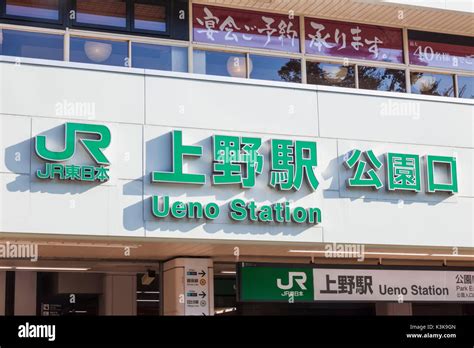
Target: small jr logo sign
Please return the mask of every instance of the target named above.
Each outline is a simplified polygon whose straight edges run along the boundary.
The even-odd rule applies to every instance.
[[[306,273],[302,272],[289,272],[288,275],[288,284],[284,285],[281,278],[277,279],[277,287],[283,290],[288,290],[293,289],[294,285],[294,282],[299,286],[300,290],[307,290],[305,284],[307,280],[307,276]]]
[[[110,145],[111,139],[111,134],[109,128],[103,125],[75,123],[65,123],[65,132],[64,149],[60,151],[52,151],[47,148],[46,143],[46,136],[42,135],[37,136],[35,140],[35,149],[37,156],[52,163],[46,163],[44,171],[38,170],[37,177],[41,179],[55,179],[77,181],[98,181],[103,182],[109,180],[108,168],[104,167],[110,165],[109,161],[102,151]],[[58,162],[63,162],[70,161],[74,156],[76,152],[77,140],[82,135],[94,135],[98,139],[79,139],[81,143],[90,156],[99,166],[85,165],[63,164]]]

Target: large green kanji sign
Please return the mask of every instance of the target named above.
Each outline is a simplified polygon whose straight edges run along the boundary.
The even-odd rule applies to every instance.
[[[107,166],[111,164],[103,152],[110,144],[111,140],[111,134],[109,128],[103,125],[76,123],[69,122],[65,124],[65,132],[64,149],[60,151],[55,151],[49,150],[46,144],[47,140],[45,135],[38,135],[35,140],[35,149],[37,156],[46,161],[48,161],[45,166],[44,171],[38,170],[36,174],[39,179],[55,179],[77,181],[85,181],[89,182],[98,181],[103,182],[109,179],[108,170]],[[77,141],[78,139],[93,160],[99,166],[89,165],[84,165],[66,164],[60,163],[72,160],[76,152]],[[94,136],[98,139],[80,138],[84,135]]]
[[[251,188],[255,186],[257,178],[264,171],[264,155],[260,152],[262,145],[262,139],[254,137],[244,137],[224,135],[213,135],[213,168],[212,181],[213,185],[220,185],[239,184],[243,188]],[[305,180],[311,190],[316,190],[319,184],[315,172],[317,165],[317,143],[310,141],[298,141],[275,139],[271,141],[271,157],[270,186],[282,190],[300,190]],[[156,182],[188,184],[206,184],[206,175],[201,173],[184,173],[183,168],[185,156],[201,157],[203,153],[202,146],[192,145],[184,145],[182,131],[174,130],[172,134],[172,172],[152,172],[152,182]]]

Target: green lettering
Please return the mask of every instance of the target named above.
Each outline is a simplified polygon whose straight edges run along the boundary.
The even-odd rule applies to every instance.
[[[302,207],[296,207],[292,213],[293,219],[296,223],[302,223],[306,222],[307,216],[307,211]]]
[[[197,202],[189,202],[188,205],[188,217],[191,218],[195,218],[199,219],[203,218],[203,208],[201,203]]]
[[[273,212],[270,206],[266,205],[262,206],[258,214],[259,218],[260,221],[265,222],[273,222]]]
[[[236,221],[242,221],[246,219],[247,217],[247,211],[245,207],[245,201],[241,199],[235,199],[231,201],[230,206],[231,211],[230,214],[231,219],[235,220]]]
[[[183,202],[177,201],[172,204],[171,211],[171,215],[176,218],[180,219],[185,217],[186,215],[186,207]]]
[[[315,224],[321,223],[322,220],[321,211],[319,208],[309,208],[309,223],[317,223]]]
[[[250,201],[247,205],[247,207],[249,210],[250,216],[250,220],[253,221],[258,221],[258,219],[256,213],[256,203],[254,201]]]
[[[153,215],[159,218],[164,218],[168,216],[169,214],[169,196],[164,196],[162,199],[162,208],[160,211],[160,197],[158,196],[153,196],[152,199],[152,209]]]
[[[216,219],[219,215],[220,211],[219,206],[215,203],[210,203],[206,205],[205,210],[205,214],[206,218],[211,219]]]

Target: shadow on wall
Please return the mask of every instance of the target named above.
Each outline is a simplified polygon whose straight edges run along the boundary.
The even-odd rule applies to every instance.
[[[6,148],[5,151],[5,165],[11,172],[22,175],[29,175],[30,179],[29,184],[17,177],[14,181],[7,184],[7,190],[11,192],[25,192],[25,191],[55,194],[80,194],[100,185],[105,184],[96,181],[90,182],[73,181],[45,180],[39,179],[36,175],[38,170],[44,171],[45,161],[36,155],[35,148],[35,139],[33,138]],[[39,134],[46,136],[48,149],[60,151],[64,149],[65,130],[63,125],[51,128]],[[76,143],[76,151],[71,164],[92,163],[90,157],[82,146]],[[65,164],[69,164],[68,162],[61,162]],[[81,138],[90,138],[86,137],[81,136]]]

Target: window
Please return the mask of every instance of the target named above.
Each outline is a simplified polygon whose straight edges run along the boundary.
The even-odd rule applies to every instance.
[[[257,79],[277,81],[294,82],[301,83],[301,62],[299,59],[295,59],[276,57],[272,57],[257,55],[250,55],[250,61],[249,66],[250,74],[250,78]]]
[[[78,62],[98,64],[120,66],[124,67],[127,66],[128,50],[128,42],[90,39],[75,37],[71,37],[70,42],[70,60],[74,62]]]
[[[37,19],[49,21],[59,21],[60,18],[59,3],[60,0],[6,0],[6,15],[10,17],[16,17],[33,19]]]
[[[403,63],[403,47],[402,30],[400,29],[379,26],[319,19],[305,17],[305,45],[307,54],[320,55],[332,57],[340,57],[348,59],[352,58],[397,63]]]
[[[451,35],[445,34],[416,31],[408,30],[409,42],[409,58],[410,64],[451,69],[460,69],[470,71],[474,71],[473,61],[474,53],[474,38],[472,37]]]
[[[250,11],[232,8],[219,7],[197,4],[193,4],[193,41],[207,44],[245,47],[280,51],[285,52],[300,52],[300,31],[299,17],[280,14]]]
[[[195,73],[211,75],[226,76],[245,78],[247,76],[246,59],[245,54],[235,53],[230,53],[210,51],[195,50],[193,55],[194,57],[194,71]]]
[[[325,63],[311,62],[307,62],[307,78],[308,84],[324,85],[355,88],[355,73],[354,66],[346,66],[337,64]]]
[[[63,60],[64,38],[62,35],[58,35],[38,33],[26,32],[0,29],[0,55],[45,59],[56,60]]]
[[[162,5],[156,4],[156,1],[144,0],[136,0],[134,3],[134,14],[133,21],[134,29],[139,31],[162,32],[167,32],[166,11],[166,6]]]
[[[123,28],[127,28],[127,21],[126,0],[76,0],[76,23],[81,24],[87,24],[95,26],[99,26]]]
[[[359,88],[363,89],[378,90],[383,91],[406,92],[406,85],[405,72],[404,70],[373,67],[363,66],[358,67]]]
[[[186,47],[177,47],[157,45],[138,43],[132,43],[132,63],[133,67],[149,69],[184,72],[188,72],[188,52]]]
[[[189,40],[189,0],[0,0],[0,17],[7,19],[9,24],[22,25],[33,25],[37,27],[42,27],[59,29],[74,28],[89,28],[96,30],[128,34],[132,33],[145,36],[163,37],[185,41]]]
[[[458,96],[461,98],[467,98],[474,99],[474,76],[458,76]]]
[[[423,72],[411,72],[410,76],[411,78],[411,85],[412,93],[417,94],[440,96],[454,96],[454,81],[452,75],[442,74],[438,74]]]

